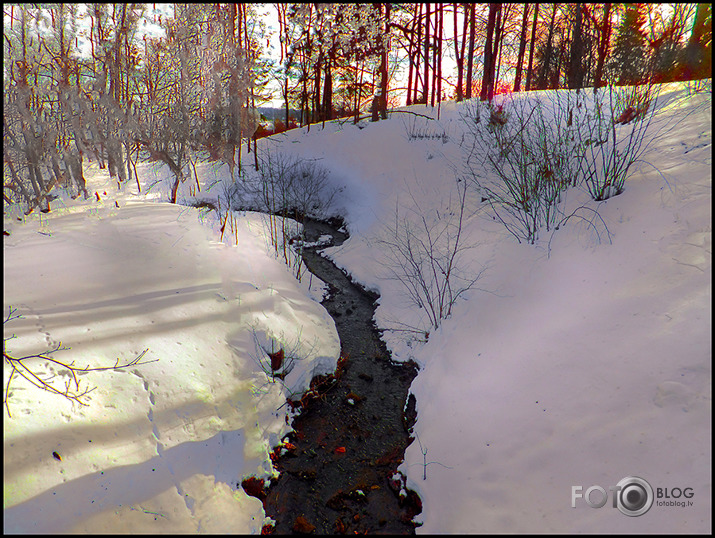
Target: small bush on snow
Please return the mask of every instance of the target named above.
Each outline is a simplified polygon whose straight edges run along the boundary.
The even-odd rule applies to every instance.
[[[271,244],[275,251],[294,272],[299,280],[304,272],[302,261],[301,246],[303,242],[302,227],[295,228],[287,219],[292,218],[301,223],[308,217],[323,217],[330,209],[333,199],[339,190],[330,183],[328,170],[318,162],[304,159],[284,153],[267,151],[261,160],[258,171],[242,181],[232,184],[225,195],[230,200],[225,205],[235,209],[250,209],[260,211],[266,214],[268,228]],[[291,249],[292,243],[297,248]]]
[[[465,251],[474,247],[466,238],[464,228],[467,185],[461,179],[457,184],[457,201],[449,200],[442,212],[437,209],[426,211],[412,198],[413,205],[407,208],[396,206],[394,223],[386,224],[382,236],[376,241],[385,247],[383,251],[386,258],[382,262],[394,279],[402,284],[411,302],[426,312],[432,327],[438,328],[442,320],[450,316],[454,305],[459,298],[474,287],[485,269],[481,269],[476,274],[466,271],[466,260],[462,257]]]
[[[566,190],[571,187],[585,187],[594,201],[601,201],[621,193],[634,164],[640,160],[654,138],[646,134],[656,110],[658,89],[651,84],[634,87],[604,87],[597,91],[591,89],[576,91],[545,91],[528,98],[508,96],[497,104],[469,101],[462,106],[461,113],[466,132],[462,142],[465,169],[483,200],[489,203],[496,217],[519,242],[535,243],[542,227],[548,231],[567,221],[573,215],[565,215],[561,205]]]
[[[602,88],[597,91],[587,90],[577,95],[577,105],[573,124],[576,134],[574,156],[579,179],[585,186],[592,198],[597,201],[605,200],[623,192],[625,182],[631,171],[633,166],[642,156],[654,138],[646,134],[656,110],[659,86],[647,85],[617,88],[610,86]],[[591,102],[591,106],[586,105],[587,96]]]
[[[480,195],[491,207],[495,215],[520,242],[524,240],[533,244],[538,237],[539,230],[545,225],[548,231],[561,216],[557,207],[561,201],[563,191],[575,181],[571,157],[573,146],[573,129],[568,124],[568,107],[558,101],[564,97],[560,93],[542,96],[544,102],[507,98],[496,106],[481,102],[469,101],[462,107],[461,114],[466,130],[462,145],[465,155],[465,171]],[[555,106],[550,106],[550,99],[556,99]]]

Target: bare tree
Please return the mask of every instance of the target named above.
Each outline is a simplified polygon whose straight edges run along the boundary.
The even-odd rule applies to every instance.
[[[535,5],[534,16],[532,26],[530,44],[530,49],[525,89],[528,91],[532,89],[533,69],[533,63],[536,40],[536,31],[538,19],[539,5],[537,2]]]
[[[438,328],[444,319],[450,316],[453,308],[458,299],[474,288],[485,269],[473,272],[466,267],[465,251],[477,246],[465,237],[465,226],[467,199],[465,181],[459,179],[456,184],[456,199],[450,199],[442,210],[425,211],[411,196],[412,205],[407,208],[396,206],[394,223],[386,224],[384,232],[377,241],[385,247],[386,259],[382,262],[389,271],[392,278],[400,282],[412,303],[424,310],[433,328]]]
[[[526,38],[528,23],[529,4],[525,2],[523,10],[523,16],[519,44],[519,48],[514,86],[514,91],[519,92],[521,88],[524,55],[526,48]]]

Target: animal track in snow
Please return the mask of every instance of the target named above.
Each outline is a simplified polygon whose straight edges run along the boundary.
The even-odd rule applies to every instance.
[[[54,348],[59,343],[54,341],[48,331],[44,320],[41,314],[37,312],[34,308],[26,304],[20,304],[17,312],[27,319],[31,314],[35,319],[35,325],[39,333],[42,334],[46,343],[49,347]],[[26,311],[28,313],[23,315],[22,310]]]

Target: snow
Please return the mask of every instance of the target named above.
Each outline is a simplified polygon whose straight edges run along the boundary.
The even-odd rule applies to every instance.
[[[287,431],[285,397],[307,389],[312,376],[334,371],[340,346],[332,319],[266,247],[260,214],[238,215],[239,246],[218,242],[218,234],[199,218],[199,210],[143,200],[133,196],[113,196],[110,180],[93,170],[93,188],[104,179],[108,197],[98,208],[68,207],[21,223],[6,220],[12,235],[5,238],[4,277],[4,305],[16,307],[24,319],[8,322],[4,333],[18,336],[6,343],[15,357],[51,350],[60,340],[67,349],[52,356],[79,366],[111,366],[118,357],[124,364],[148,348],[146,359],[159,361],[121,371],[88,373],[82,380],[96,387],[84,408],[15,379],[9,404],[12,418],[4,421],[5,463],[5,530],[11,532],[260,532],[264,517],[261,503],[236,487],[243,478],[255,474],[268,477],[272,474],[268,453]],[[263,373],[270,361],[254,342],[270,343],[292,350],[292,370],[281,385]],[[61,463],[51,457],[54,450],[62,457]],[[54,368],[55,377],[64,375],[60,368]],[[52,516],[36,518],[38,511]]]
[[[464,270],[485,272],[438,329],[430,328],[425,313],[410,303],[400,282],[390,278],[381,240],[397,208],[445,212],[454,196],[455,170],[459,173],[461,128],[458,105],[412,106],[378,123],[328,123],[290,131],[258,145],[315,160],[327,169],[332,184],[343,189],[334,202],[352,237],[341,246],[327,249],[330,257],[367,287],[381,293],[376,319],[396,360],[414,360],[422,367],[411,388],[417,399],[416,437],[400,469],[424,502],[417,533],[608,532],[711,532],[711,202],[711,93],[689,95],[684,85],[672,84],[662,90],[662,105],[651,128],[656,140],[619,195],[596,206],[610,234],[598,238],[587,224],[574,220],[532,245],[519,244],[483,205],[466,221]],[[265,518],[260,503],[235,486],[245,475],[270,476],[269,448],[287,431],[285,395],[305,388],[311,375],[334,369],[339,348],[334,325],[318,302],[325,287],[296,281],[267,248],[261,215],[237,212],[239,245],[227,233],[222,243],[211,213],[165,204],[169,176],[161,167],[142,166],[142,184],[156,184],[149,197],[117,190],[101,170],[91,169],[92,189],[110,193],[100,202],[70,202],[46,215],[29,215],[23,223],[5,217],[4,302],[26,318],[6,324],[5,333],[18,335],[6,345],[16,355],[48,350],[60,340],[71,349],[55,355],[83,366],[130,360],[148,347],[147,358],[160,360],[124,371],[87,374],[95,389],[86,408],[13,381],[12,419],[5,418],[5,530],[20,532],[259,532]],[[655,488],[693,488],[692,507],[655,505],[642,517],[627,517],[612,507],[609,488],[628,476],[642,477]],[[268,347],[272,336],[300,355],[284,386],[261,370],[257,341]],[[215,197],[229,176],[222,168],[198,166],[205,198]],[[609,493],[609,503],[597,510],[578,498],[572,508],[572,488],[599,485]],[[568,198],[575,208],[589,199],[576,190]],[[432,136],[411,140],[411,125]]]

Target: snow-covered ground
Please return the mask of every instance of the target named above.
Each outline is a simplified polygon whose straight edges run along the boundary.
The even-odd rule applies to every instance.
[[[400,282],[390,278],[384,248],[385,229],[395,221],[395,208],[446,211],[452,204],[462,129],[458,105],[443,103],[434,122],[400,112],[378,123],[331,123],[290,131],[258,146],[318,161],[341,192],[333,207],[345,216],[351,238],[329,255],[364,284],[382,294],[376,316],[396,360],[413,359],[422,367],[411,389],[417,399],[416,441],[409,447],[402,470],[424,503],[419,533],[554,532],[711,532],[711,93],[689,95],[682,85],[669,85],[661,94],[663,105],[651,127],[657,138],[621,194],[597,206],[611,242],[575,219],[533,245],[519,244],[483,206],[465,221],[464,239],[470,246],[461,268],[483,276],[436,331],[429,328],[425,313],[410,303]],[[160,360],[124,371],[87,373],[88,383],[97,386],[89,406],[80,408],[14,380],[10,408],[14,418],[5,420],[5,531],[258,532],[264,520],[260,503],[235,486],[245,475],[269,475],[268,447],[286,431],[284,394],[304,388],[310,375],[334,368],[339,348],[334,326],[318,303],[320,292],[294,280],[267,247],[260,215],[237,214],[239,245],[219,241],[218,226],[196,209],[165,204],[166,182],[152,189],[164,197],[131,196],[131,185],[118,195],[106,175],[90,169],[93,190],[98,190],[104,202],[75,204],[21,222],[5,219],[4,304],[25,317],[6,324],[5,335],[18,335],[6,344],[15,356],[49,350],[59,341],[73,349],[54,355],[79,364],[112,365],[115,359],[130,360],[148,347],[146,358]],[[645,478],[662,497],[642,517],[627,517],[612,506],[610,488],[629,475]],[[266,346],[271,334],[300,357],[285,384],[272,383],[263,371],[256,338]],[[572,496],[573,487],[601,486],[610,496],[599,510]],[[199,169],[205,197],[215,196],[227,172],[207,165]],[[164,170],[144,165],[141,181],[147,185],[169,176]],[[436,117],[438,110],[418,105],[405,110]],[[573,191],[573,203],[587,203],[587,194]],[[680,507],[661,504],[688,488],[678,500]],[[415,130],[431,136],[410,140]]]
[[[51,214],[29,216],[24,223],[6,219],[4,250],[4,310],[12,306],[24,318],[6,323],[4,337],[18,336],[5,344],[16,358],[53,349],[60,342],[70,349],[50,356],[79,367],[113,366],[117,357],[123,365],[148,349],[144,359],[158,361],[118,371],[92,372],[81,377],[83,387],[94,387],[84,407],[33,387],[15,374],[9,399],[10,418],[4,419],[4,519],[7,532],[260,532],[264,517],[261,503],[236,486],[245,476],[270,474],[269,452],[287,430],[285,396],[306,390],[312,376],[334,371],[339,352],[339,342],[333,321],[311,294],[266,247],[262,215],[246,214],[237,219],[239,245],[226,234],[225,243],[196,209],[115,194],[107,173],[91,166],[87,174],[103,201],[62,208],[58,200]],[[285,347],[286,363],[292,363],[284,384],[267,377],[270,361],[260,346],[271,352]],[[69,371],[36,359],[31,368],[62,390]]]

